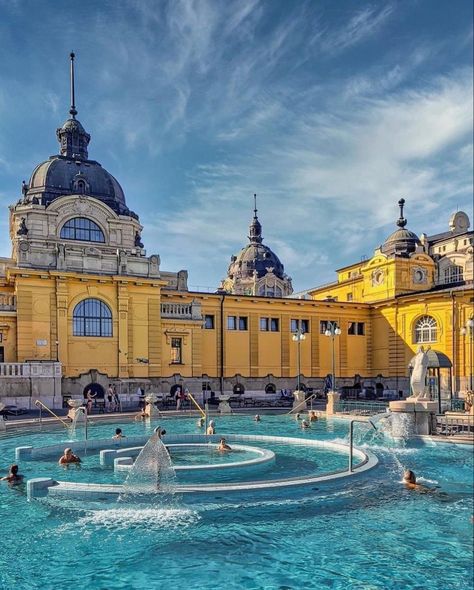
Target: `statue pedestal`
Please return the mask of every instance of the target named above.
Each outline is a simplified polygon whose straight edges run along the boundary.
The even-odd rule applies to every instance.
[[[328,392],[327,396],[326,415],[328,416],[336,414],[336,407],[340,400],[340,394],[336,392]]]
[[[434,401],[425,400],[413,398],[408,398],[405,400],[400,400],[389,402],[389,410],[393,413],[404,413],[412,416],[413,420],[413,429],[415,434],[422,435],[430,435],[434,430],[433,425],[433,421],[438,409],[438,403]]]
[[[219,413],[222,414],[231,414],[232,412],[232,408],[230,407],[229,400],[231,396],[232,395],[220,395],[219,398]]]

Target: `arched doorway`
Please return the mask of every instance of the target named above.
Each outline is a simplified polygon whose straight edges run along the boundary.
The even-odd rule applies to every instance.
[[[83,396],[85,400],[87,391],[90,391],[93,397],[95,393],[95,398],[98,399],[104,399],[105,393],[104,388],[98,383],[91,383],[85,387],[83,391]]]

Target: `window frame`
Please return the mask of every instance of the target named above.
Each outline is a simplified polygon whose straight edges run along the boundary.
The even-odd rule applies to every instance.
[[[204,317],[204,329],[210,330],[214,330],[215,328],[215,316],[212,314],[205,314]]]
[[[92,220],[86,217],[77,216],[69,219],[61,226],[59,237],[63,240],[67,240],[105,244],[106,242],[104,233],[101,227]]]
[[[417,319],[414,324],[413,337],[413,342],[416,344],[432,343],[437,342],[439,326],[437,320],[432,316],[425,314]]]
[[[171,347],[170,345],[171,352],[171,364],[175,365],[178,364],[183,364],[182,353],[182,348],[183,342],[181,337],[171,337]],[[174,359],[174,351],[178,351]]]
[[[103,301],[97,298],[92,297],[81,300],[74,308],[72,316],[73,332],[73,337],[86,337],[109,338],[113,337],[113,316],[111,308]],[[99,310],[99,314],[93,315],[94,307]]]

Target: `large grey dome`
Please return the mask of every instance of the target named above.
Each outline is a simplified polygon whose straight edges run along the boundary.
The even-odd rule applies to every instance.
[[[70,194],[84,194],[101,200],[119,214],[131,214],[126,205],[124,193],[118,181],[97,162],[90,160],[77,160],[70,157],[58,155],[50,157],[47,161],[43,162],[36,167],[31,176],[27,193],[28,199],[37,198],[43,205],[47,206],[58,197]]]
[[[71,53],[71,101],[70,116],[61,127],[56,130],[56,135],[60,145],[60,153],[51,157],[37,166],[34,170],[29,181],[29,185],[23,184],[23,191],[24,201],[38,203],[47,207],[55,199],[66,195],[83,194],[100,200],[106,204],[119,215],[128,215],[137,218],[136,214],[127,209],[124,193],[118,181],[97,162],[88,158],[88,146],[91,138],[80,122],[76,119],[77,111],[75,105],[74,82],[74,53]]]

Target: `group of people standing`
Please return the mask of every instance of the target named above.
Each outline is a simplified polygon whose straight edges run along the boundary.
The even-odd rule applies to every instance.
[[[109,383],[107,390],[104,396],[104,408],[106,412],[117,412],[121,410],[121,404],[119,396],[115,385]],[[92,414],[92,409],[93,403],[98,397],[98,392],[94,393],[89,389],[84,393],[85,401],[85,405],[87,414]]]

